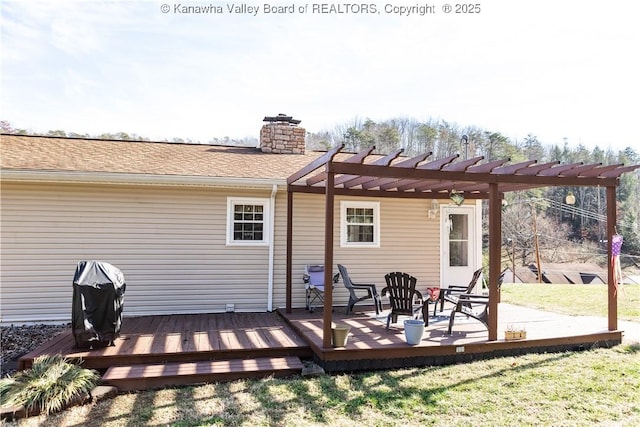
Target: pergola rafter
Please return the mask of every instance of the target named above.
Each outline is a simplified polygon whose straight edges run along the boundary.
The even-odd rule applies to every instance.
[[[497,340],[497,310],[498,296],[497,281],[500,269],[502,199],[505,192],[552,186],[598,186],[607,188],[607,235],[610,240],[615,232],[616,216],[616,190],[621,174],[638,169],[640,165],[625,166],[620,164],[604,166],[600,163],[592,164],[577,163],[562,165],[556,162],[538,164],[535,159],[508,165],[509,158],[480,163],[483,157],[459,160],[459,154],[440,159],[430,160],[431,152],[405,159],[399,159],[402,150],[397,150],[385,156],[373,155],[374,147],[353,154],[343,153],[343,145],[334,148],[287,178],[288,193],[287,262],[287,294],[286,311],[291,312],[293,221],[293,194],[298,193],[325,194],[325,248],[324,265],[333,265],[333,223],[334,199],[337,194],[357,197],[447,199],[452,191],[462,193],[465,199],[487,199],[489,203],[489,231],[491,238],[489,248],[489,341]],[[332,305],[332,288],[328,286],[325,290],[325,302],[323,336],[323,347],[331,348],[331,331],[332,311],[326,308]],[[609,289],[609,330],[617,330],[617,304],[613,271],[610,264],[608,277]],[[328,267],[325,271],[325,282],[330,284],[332,269]]]

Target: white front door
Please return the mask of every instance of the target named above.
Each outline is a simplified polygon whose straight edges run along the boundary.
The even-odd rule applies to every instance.
[[[441,212],[441,234],[442,250],[441,264],[442,288],[451,285],[467,285],[470,281],[474,272],[477,268],[477,250],[476,222],[475,218],[476,206],[444,206]]]

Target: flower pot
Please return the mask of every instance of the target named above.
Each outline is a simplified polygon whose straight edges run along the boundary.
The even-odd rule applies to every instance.
[[[415,345],[419,344],[421,340],[424,333],[425,323],[423,320],[415,320],[411,319],[404,321],[404,325],[405,339],[409,345]]]
[[[350,329],[350,327],[346,325],[337,325],[332,328],[332,339],[333,347],[345,347],[347,343],[348,336]]]

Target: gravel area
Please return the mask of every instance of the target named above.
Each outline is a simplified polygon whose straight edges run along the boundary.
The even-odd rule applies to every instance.
[[[0,377],[13,374],[17,367],[17,360],[23,355],[34,349],[38,346],[64,330],[70,328],[70,323],[68,324],[60,324],[54,325],[42,324],[17,326],[13,325],[0,327],[0,348],[1,352],[0,359]]]

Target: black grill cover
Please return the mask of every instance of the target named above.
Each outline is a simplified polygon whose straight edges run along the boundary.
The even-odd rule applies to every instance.
[[[80,261],[77,266],[73,281],[73,295],[72,322],[73,332],[77,347],[88,347],[112,345],[119,334],[121,326],[124,295],[126,286],[123,273],[119,269],[108,263],[96,261]]]

